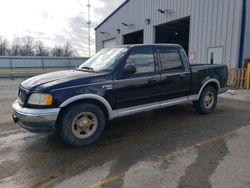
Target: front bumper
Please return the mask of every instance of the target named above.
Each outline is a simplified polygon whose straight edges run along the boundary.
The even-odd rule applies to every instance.
[[[14,122],[18,124],[19,126],[32,132],[50,132],[55,131],[55,125],[60,109],[60,108],[37,109],[27,108],[21,107],[17,100],[15,101],[12,106],[13,110],[13,114],[12,115]]]

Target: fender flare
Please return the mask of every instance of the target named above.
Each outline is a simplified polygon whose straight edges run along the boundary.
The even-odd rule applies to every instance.
[[[105,107],[108,113],[109,119],[113,119],[116,116],[113,110],[112,109],[112,108],[107,100],[101,96],[94,94],[80,94],[82,95],[78,95],[70,98],[63,102],[60,106],[60,108],[66,107],[68,105],[76,101],[84,99],[91,99],[99,102],[103,104]]]
[[[207,85],[211,83],[215,83],[216,84],[218,88],[218,93],[220,90],[220,84],[218,80],[214,78],[210,79],[209,79],[205,82],[204,83],[200,89],[197,97],[197,100],[199,100],[202,92]]]

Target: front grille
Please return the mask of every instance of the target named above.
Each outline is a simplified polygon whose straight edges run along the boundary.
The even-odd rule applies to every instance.
[[[26,99],[27,95],[27,91],[23,90],[25,89],[19,88],[18,97],[18,102],[22,105],[23,105]]]

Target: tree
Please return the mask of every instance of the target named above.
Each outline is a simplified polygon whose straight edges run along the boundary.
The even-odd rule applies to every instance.
[[[20,50],[20,55],[23,56],[33,56],[34,54],[34,39],[32,37],[28,36],[27,37],[21,38],[22,44]]]
[[[64,56],[64,51],[63,47],[59,46],[55,46],[51,51],[51,55],[54,56]]]
[[[73,51],[72,46],[70,42],[68,40],[64,45],[63,50],[64,48],[64,52],[63,56],[68,57],[70,57],[74,55],[74,49]]]
[[[0,56],[4,56],[8,55],[8,43],[7,39],[5,39],[1,37],[0,38]]]
[[[63,46],[55,46],[51,51],[51,55],[54,56],[60,56],[69,57],[74,56],[75,53],[70,42],[67,41]]]
[[[19,56],[20,54],[21,45],[20,40],[19,38],[15,38],[12,43],[11,48],[9,50],[9,55],[14,56]]]
[[[35,45],[35,55],[38,56],[49,56],[49,49],[45,46],[44,45],[41,41],[37,41]]]
[[[67,41],[62,47],[62,45],[58,46],[55,46],[51,51],[51,55],[54,56],[58,56],[71,57],[75,55],[76,54],[73,48],[72,47],[71,43]]]
[[[40,41],[35,42],[33,38],[29,36],[28,36],[21,38],[15,38],[9,46],[9,44],[8,40],[0,36],[0,56],[4,56],[8,55],[13,56],[58,56],[71,57],[77,55],[78,55],[77,51],[73,49],[71,43],[67,41],[64,45],[57,45],[53,48],[51,49],[46,46]]]

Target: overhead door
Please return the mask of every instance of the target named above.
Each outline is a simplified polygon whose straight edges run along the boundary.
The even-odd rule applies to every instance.
[[[139,30],[141,31],[138,31],[124,35],[123,38],[123,44],[127,45],[130,44],[143,44],[143,37],[144,35],[143,30]]]
[[[111,39],[103,41],[103,47],[106,48],[111,48],[116,46],[116,39],[114,38],[112,39]]]
[[[178,44],[182,46],[188,55],[189,53],[189,39],[190,21],[190,17],[185,17],[180,19],[169,22],[156,26],[155,27],[155,43],[167,43]]]

